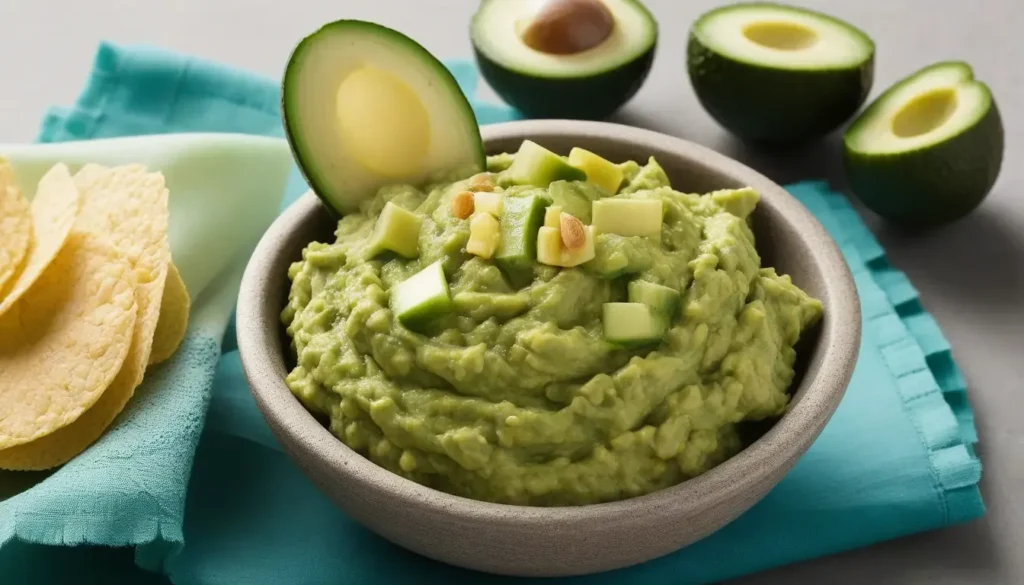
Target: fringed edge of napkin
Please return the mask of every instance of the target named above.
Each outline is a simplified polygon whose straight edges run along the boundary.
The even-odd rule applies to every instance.
[[[864,295],[885,295],[887,303],[863,303],[862,306],[886,307],[864,315],[865,333],[872,335],[897,383],[904,408],[913,422],[920,440],[928,452],[933,482],[946,525],[959,523],[984,515],[985,507],[978,485],[981,475],[981,463],[973,448],[978,439],[973,413],[967,397],[967,385],[956,363],[950,346],[938,324],[922,305],[918,292],[905,274],[890,264],[882,247],[845,196],[831,190],[824,181],[808,181],[786,186],[790,192],[806,203],[805,190],[812,190],[825,195],[825,199],[841,228],[840,244]]]

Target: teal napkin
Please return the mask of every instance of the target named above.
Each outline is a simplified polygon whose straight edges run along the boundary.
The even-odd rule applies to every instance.
[[[919,302],[917,292],[903,273],[890,266],[882,249],[845,198],[821,182],[803,182],[787,188],[814,213],[837,240],[854,274],[863,309],[864,333],[860,357],[849,391],[827,428],[798,464],[768,496],[738,520],[689,548],[636,567],[556,582],[589,585],[629,583],[707,583],[969,520],[985,513],[978,486],[981,465],[972,448],[977,438],[963,380],[939,327]],[[137,546],[136,564],[166,574],[174,584],[344,583],[348,584],[443,583],[469,578],[474,582],[509,583],[528,580],[486,576],[451,567],[402,550],[367,531],[333,507],[282,453],[249,396],[230,325],[214,372],[213,391],[199,444],[182,445],[177,465],[163,480],[183,491],[190,458],[196,448],[184,508],[164,511],[180,523],[185,546],[162,546],[175,541],[176,533],[156,533],[148,543],[132,539],[114,514],[107,532],[90,540],[98,544]],[[201,60],[154,49],[102,44],[86,90],[72,109],[51,111],[43,125],[42,141],[189,131],[243,132],[281,136],[277,82]],[[56,566],[39,547],[9,546],[0,549],[0,572],[34,566],[35,575],[56,576],[105,570],[82,559]],[[469,62],[449,62],[483,124],[517,118],[513,110],[476,99],[477,73]],[[285,206],[306,189],[293,175]],[[129,475],[143,463],[128,459],[117,472]],[[44,544],[65,544],[58,527]]]

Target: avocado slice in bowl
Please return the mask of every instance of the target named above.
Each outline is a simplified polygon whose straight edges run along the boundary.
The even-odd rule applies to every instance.
[[[701,15],[691,27],[688,49],[688,73],[699,102],[718,123],[740,139],[756,145],[795,146],[827,135],[854,115],[867,98],[873,82],[875,46],[866,34],[850,24],[819,12],[775,3],[738,3],[718,8]]]
[[[844,163],[852,190],[867,207],[893,223],[916,227],[932,227],[959,219],[974,210],[986,197],[1000,173],[1004,147],[1004,131],[999,110],[988,86],[975,78],[971,66],[962,62],[940,62],[924,68],[899,81],[877,98],[851,125],[844,135]]]
[[[286,133],[298,165],[311,188],[337,216],[356,210],[359,203],[385,185],[397,183],[419,184],[445,173],[467,175],[484,170],[486,160],[474,112],[451,73],[422,46],[398,31],[373,23],[355,20],[340,20],[326,24],[302,40],[290,56],[282,83],[282,111]]]
[[[657,21],[639,0],[482,0],[470,24],[471,40],[481,75],[502,99],[530,118],[604,119],[616,111],[636,93],[647,78],[654,57],[658,34]]]

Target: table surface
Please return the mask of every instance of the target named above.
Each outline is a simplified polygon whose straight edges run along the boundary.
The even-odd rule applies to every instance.
[[[1007,132],[1003,173],[985,204],[968,218],[929,235],[903,236],[868,214],[869,224],[889,251],[893,263],[908,273],[950,340],[967,379],[981,437],[979,451],[985,467],[981,486],[989,512],[979,521],[741,579],[738,584],[833,583],[1024,584],[1024,446],[1024,387],[1024,310],[1024,176],[1024,120],[1015,108],[1024,108],[1024,45],[1017,27],[1024,22],[1024,2],[1017,0],[958,1],[954,0],[803,0],[803,4],[841,17],[867,30],[877,43],[874,96],[897,79],[931,62],[956,58],[973,64],[977,77],[988,83],[999,105]],[[98,40],[164,46],[278,77],[296,40],[324,22],[342,17],[375,20],[409,33],[441,58],[470,56],[466,25],[476,0],[375,0],[371,1],[307,0],[256,3],[244,0],[166,0],[158,3],[129,0],[15,0],[0,2],[0,22],[6,23],[0,39],[4,80],[0,87],[0,142],[32,141],[47,106],[70,103],[80,90]],[[646,0],[662,27],[657,58],[647,84],[615,119],[699,142],[743,161],[779,182],[823,176],[844,186],[836,136],[798,156],[775,157],[752,153],[724,133],[698,105],[685,74],[685,34],[694,17],[719,2],[704,0]]]

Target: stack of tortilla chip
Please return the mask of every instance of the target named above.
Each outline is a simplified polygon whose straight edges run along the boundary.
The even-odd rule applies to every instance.
[[[179,346],[187,327],[190,299],[182,279],[170,259],[168,194],[163,175],[135,164],[110,168],[89,163],[72,175],[66,164],[56,164],[40,179],[30,204],[25,198],[11,164],[0,158],[0,469],[25,470],[47,469],[66,463],[101,437],[143,381],[147,367],[169,358]]]

